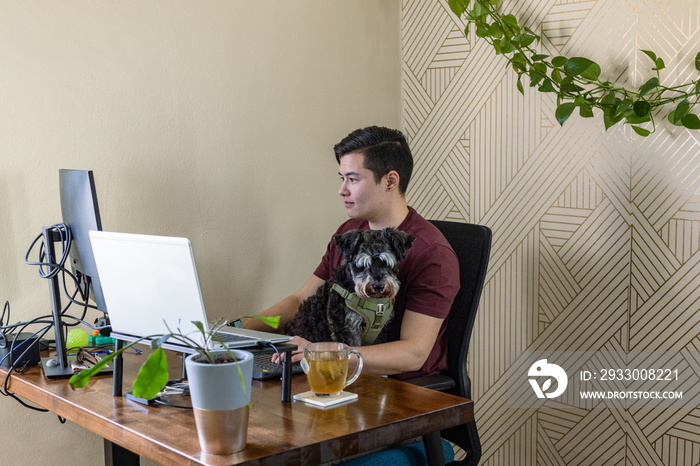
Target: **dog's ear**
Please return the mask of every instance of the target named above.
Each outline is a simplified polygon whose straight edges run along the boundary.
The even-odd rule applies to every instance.
[[[339,249],[346,259],[356,253],[361,243],[362,235],[362,230],[351,230],[340,235],[335,235],[334,240]]]
[[[415,239],[415,237],[397,229],[393,228],[385,228],[381,234],[388,241],[391,246],[398,261],[400,261],[404,259],[407,252]]]

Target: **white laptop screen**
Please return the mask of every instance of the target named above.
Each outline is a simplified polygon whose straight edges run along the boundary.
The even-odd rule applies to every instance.
[[[178,329],[202,342],[201,336],[192,322],[200,321],[207,327],[207,320],[198,280],[190,241],[185,238],[91,231],[90,237],[113,331],[136,337],[165,334]]]

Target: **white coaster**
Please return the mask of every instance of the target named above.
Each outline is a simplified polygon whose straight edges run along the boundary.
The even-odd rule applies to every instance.
[[[307,391],[293,396],[294,400],[302,401],[316,406],[327,407],[347,402],[352,401],[358,398],[358,394],[344,391],[341,391],[339,395],[332,397],[320,397],[316,395],[311,391]]]

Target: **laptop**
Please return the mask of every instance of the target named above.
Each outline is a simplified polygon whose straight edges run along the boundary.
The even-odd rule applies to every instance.
[[[114,336],[124,340],[133,341],[142,337],[179,331],[200,343],[204,344],[204,338],[193,322],[201,322],[208,331],[212,324],[208,321],[197,275],[192,247],[189,239],[185,238],[98,231],[90,231],[89,235],[112,329]],[[228,348],[241,348],[257,346],[259,342],[282,343],[291,340],[291,336],[224,326],[217,334]],[[180,345],[171,338],[167,343],[175,348]],[[218,342],[213,342],[212,348],[221,347]]]

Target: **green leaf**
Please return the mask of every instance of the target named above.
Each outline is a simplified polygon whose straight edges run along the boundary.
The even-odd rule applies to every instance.
[[[132,387],[134,396],[139,398],[154,399],[167,383],[169,376],[166,356],[165,351],[161,348],[157,348],[149,357],[141,367],[135,380]]]
[[[601,73],[601,68],[597,63],[593,62],[592,64],[581,73],[581,77],[590,80],[597,81]]]
[[[524,54],[520,52],[516,52],[510,60],[511,63],[516,72],[523,73],[527,71],[527,60]]]
[[[580,75],[590,67],[594,62],[586,58],[582,57],[574,57],[567,60],[564,66],[564,70],[567,76],[573,77]]]
[[[594,117],[593,110],[592,112],[592,107],[588,104],[587,103],[582,105],[579,108],[579,113],[581,117],[586,118],[590,118]]]
[[[634,114],[629,115],[625,118],[626,123],[633,124],[638,124],[645,123],[651,121],[651,115],[649,114],[641,116],[639,116],[633,113]]]
[[[536,36],[529,34],[515,34],[517,35],[513,36],[511,40],[518,46],[521,47],[526,47],[536,40]]]
[[[118,352],[111,353],[102,359],[92,367],[88,369],[84,369],[79,373],[73,375],[69,380],[72,389],[85,387],[88,383],[91,377],[96,374],[109,362],[131,345],[125,347]]]
[[[640,50],[644,53],[653,61],[651,62],[656,62],[657,57],[655,53],[652,51],[644,50]]]
[[[622,116],[616,116],[618,117],[613,116],[611,111],[604,111],[604,122],[606,131],[608,129],[622,120]]]
[[[275,329],[277,329],[279,325],[280,320],[280,316],[274,316],[272,317],[260,315],[255,315],[251,316],[248,316],[242,317],[242,319],[247,318],[254,318],[258,319],[267,325]]]
[[[618,97],[617,99],[615,92],[610,92],[601,99],[601,103],[603,104],[603,118],[606,130],[617,123],[622,120],[623,116],[617,114],[617,108],[621,101]]]
[[[514,36],[520,33],[520,27],[518,26],[517,19],[511,13],[506,15],[502,16],[502,20],[504,27],[504,31],[509,38]]]
[[[584,90],[585,89],[575,84],[568,82],[565,81],[567,80],[563,80],[560,87],[560,90],[565,93],[576,93],[580,92]]]
[[[499,24],[495,22],[489,26],[489,34],[492,38],[500,40],[503,36],[503,32]]]
[[[507,54],[512,52],[515,50],[515,46],[512,44],[508,37],[503,37],[500,41],[499,43],[500,49],[503,54]]]
[[[631,109],[633,105],[633,101],[629,98],[625,98],[623,101],[618,104],[615,111],[613,115],[615,117],[624,117],[626,112]]]
[[[615,92],[609,92],[601,99],[601,103],[603,104],[610,110],[617,105],[620,101],[616,96]]]
[[[448,0],[449,7],[456,16],[461,17],[463,13],[467,10],[470,2],[469,0]]]
[[[647,101],[642,100],[636,101],[633,106],[633,109],[636,115],[640,117],[644,116],[649,115],[651,108],[651,106]]]
[[[553,85],[551,80],[549,78],[545,78],[542,84],[538,89],[541,92],[556,92],[556,90]]]
[[[560,104],[557,108],[555,112],[555,116],[560,125],[563,125],[564,123],[570,116],[576,107],[574,103],[569,102],[567,103]]]
[[[632,129],[639,135],[643,137],[646,137],[650,135],[651,133],[650,131],[644,128],[634,125],[632,125]]]
[[[519,92],[523,95],[524,95],[524,90],[522,82],[522,75],[519,75],[518,78],[517,83],[516,85]]]
[[[551,77],[554,82],[558,83],[558,84],[562,82],[562,79],[560,71],[557,69],[553,69],[551,73]]]
[[[533,62],[541,61],[549,57],[549,55],[545,54],[533,54],[531,58]]]
[[[552,64],[553,66],[558,68],[563,67],[566,63],[568,59],[566,57],[562,56],[557,56],[552,59]]]
[[[697,115],[690,113],[689,113],[682,118],[682,122],[683,126],[689,129],[700,129],[700,119]]]
[[[700,71],[700,53],[699,51],[695,58],[695,67],[697,71]]]
[[[490,7],[489,9],[490,4],[488,2],[484,3],[480,0],[476,0],[473,10],[475,16],[479,18],[488,15],[489,11]]]
[[[639,94],[643,96],[652,90],[658,87],[659,86],[659,82],[658,78],[654,77],[650,79],[645,83],[645,84],[641,86],[639,90]]]
[[[528,74],[530,78],[530,87],[534,87],[536,86],[544,79],[545,75],[539,71],[533,66],[530,70]]]
[[[488,37],[489,35],[489,30],[487,26],[486,26],[482,23],[478,23],[477,26],[476,33],[477,37],[482,38]]]
[[[684,100],[679,103],[674,112],[674,120],[676,125],[680,125],[683,118],[689,113],[690,105],[688,100]]]
[[[664,62],[662,58],[657,58],[655,62],[655,66],[656,65],[652,70],[654,70],[658,71],[663,69],[666,67]]]
[[[547,68],[546,64],[538,62],[532,64],[532,70],[538,74],[539,74],[541,78],[547,77],[546,76]]]
[[[522,28],[525,32],[531,35],[539,42],[541,37],[532,30],[528,27],[526,26]]]

